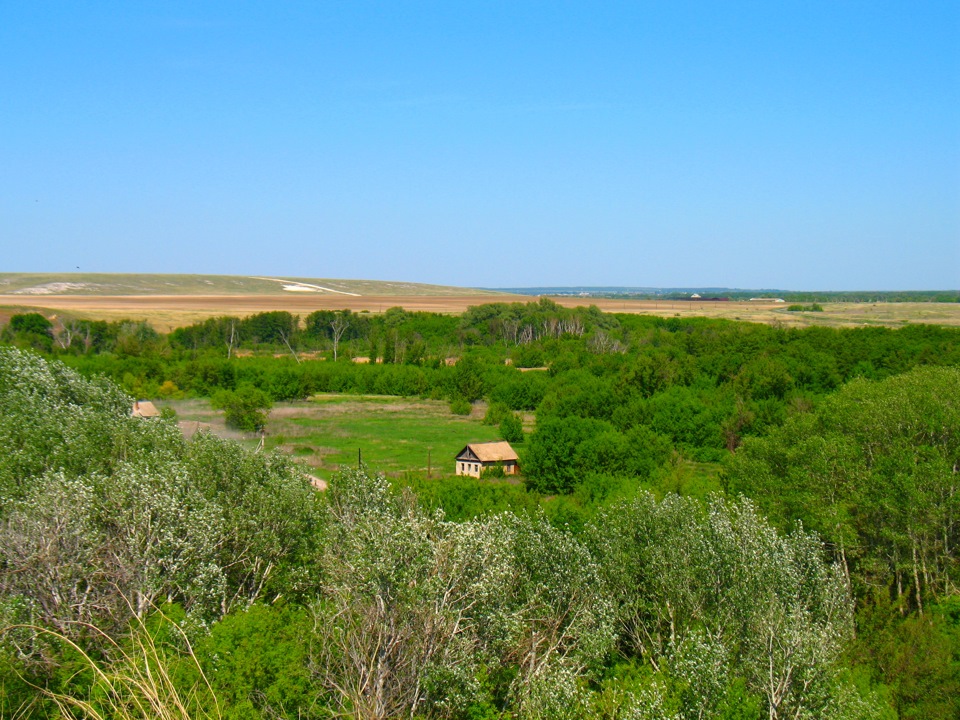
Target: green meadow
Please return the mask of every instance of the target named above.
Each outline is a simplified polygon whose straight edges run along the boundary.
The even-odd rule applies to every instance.
[[[322,395],[306,402],[278,407],[270,416],[267,448],[279,447],[310,464],[321,477],[327,477],[341,466],[357,466],[358,454],[369,469],[392,476],[407,472],[430,472],[434,475],[453,474],[455,456],[467,443],[499,440],[497,428],[481,424],[479,411],[467,416],[452,415],[446,402],[395,397]]]
[[[448,403],[441,401],[387,396],[317,395],[307,401],[276,404],[269,415],[265,444],[267,449],[277,448],[296,457],[312,468],[314,474],[325,479],[342,466],[356,467],[359,453],[368,469],[394,477],[410,472],[425,473],[430,470],[433,477],[454,474],[454,457],[467,443],[500,440],[497,428],[481,423],[486,406],[479,403],[469,417],[451,414]],[[207,400],[183,400],[157,404],[172,406],[188,432],[196,428],[196,423],[208,426],[215,433],[244,439],[241,435],[224,427],[221,414],[211,410]],[[256,445],[256,440],[246,437],[245,442]]]

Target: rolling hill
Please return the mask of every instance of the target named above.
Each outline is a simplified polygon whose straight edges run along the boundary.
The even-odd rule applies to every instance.
[[[497,291],[396,281],[355,280],[291,277],[172,274],[48,273],[0,273],[0,295],[37,296],[63,295],[102,296],[200,295],[205,296],[333,295],[354,296],[425,296],[498,295]]]

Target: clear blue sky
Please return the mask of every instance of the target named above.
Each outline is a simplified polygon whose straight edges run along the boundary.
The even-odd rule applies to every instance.
[[[530,2],[18,2],[0,3],[0,270],[14,271],[186,272],[407,280],[477,286],[596,285],[770,287],[789,289],[955,289],[960,287],[960,3],[912,1]]]

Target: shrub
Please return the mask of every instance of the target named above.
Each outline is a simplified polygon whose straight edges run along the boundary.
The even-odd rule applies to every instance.
[[[13,332],[22,333],[29,333],[39,335],[51,335],[52,331],[52,324],[49,320],[39,313],[14,314],[10,320],[10,328]]]
[[[472,406],[470,402],[463,398],[454,398],[450,403],[450,409],[453,414],[465,416],[471,414]]]
[[[505,477],[504,468],[502,463],[497,463],[496,465],[484,468],[481,474],[482,478],[501,478]]]
[[[500,402],[491,402],[483,419],[483,423],[487,425],[499,425],[507,415],[511,414],[508,406]]]
[[[521,418],[517,415],[512,413],[507,413],[501,420],[499,426],[499,431],[501,436],[505,441],[513,443],[519,443],[524,441],[524,435]]]
[[[216,392],[211,399],[211,406],[215,409],[224,410],[227,426],[248,431],[261,431],[265,425],[272,403],[266,393],[250,385],[243,385],[235,391],[223,390]]]

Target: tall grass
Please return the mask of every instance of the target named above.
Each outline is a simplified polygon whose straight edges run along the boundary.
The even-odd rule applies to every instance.
[[[21,625],[5,628],[0,634],[13,630],[25,630],[53,638],[73,650],[79,659],[79,668],[71,679],[87,674],[93,682],[77,682],[78,692],[59,692],[38,686],[38,693],[52,701],[63,718],[93,720],[218,720],[222,718],[220,704],[196,657],[184,631],[172,621],[166,625],[173,629],[184,649],[174,660],[141,620],[137,618],[136,625],[127,642],[121,645],[96,628],[89,628],[105,640],[109,648],[109,660],[97,660],[71,639],[60,633],[41,627]],[[176,681],[172,665],[184,663],[190,672],[175,675],[196,675],[186,688]]]

